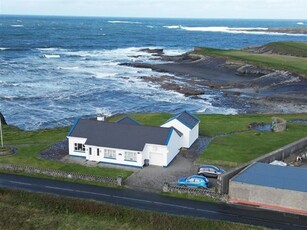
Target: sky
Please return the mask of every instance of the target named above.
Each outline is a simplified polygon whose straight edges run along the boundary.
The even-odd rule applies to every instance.
[[[52,15],[75,16],[90,16],[113,17],[147,17],[170,18],[236,18],[259,19],[307,19],[307,0],[0,0],[0,14],[37,15]]]

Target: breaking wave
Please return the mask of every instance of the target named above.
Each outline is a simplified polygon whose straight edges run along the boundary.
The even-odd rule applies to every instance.
[[[143,24],[141,22],[129,21],[108,21],[108,23],[117,24]]]
[[[269,28],[255,27],[250,27],[246,28],[242,27],[234,28],[236,27],[226,27],[220,26],[216,27],[212,26],[206,27],[190,27],[178,25],[172,25],[170,26],[164,26],[165,28],[172,29],[179,29],[187,31],[204,32],[218,32],[225,33],[244,34],[265,35],[278,35],[297,36],[307,36],[306,34],[294,34],[290,33],[278,32],[269,31]]]
[[[62,57],[60,55],[50,54],[44,54],[43,57],[49,59],[54,59]]]
[[[24,27],[24,25],[18,24],[14,25],[11,25],[11,27],[17,27],[15,28],[20,27]]]

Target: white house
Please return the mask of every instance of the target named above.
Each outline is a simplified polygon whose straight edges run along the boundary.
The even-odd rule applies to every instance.
[[[198,139],[199,135],[199,125],[200,121],[197,117],[190,113],[186,111],[183,112],[178,114],[171,118],[165,123],[160,127],[173,127],[175,128],[183,134],[182,137],[182,147],[187,148],[188,148]]]
[[[179,152],[181,147],[187,147],[182,145],[187,140],[191,143],[197,139],[196,135],[192,132],[193,128],[188,131],[180,124],[175,123],[174,126],[162,127],[146,126],[141,124],[129,117],[125,117],[116,122],[106,122],[99,119],[78,119],[68,134],[69,154],[71,156],[82,157],[88,160],[104,163],[115,164],[136,167],[142,167],[147,164],[167,167]],[[185,120],[191,127],[193,122],[196,118],[198,121],[194,128],[198,126],[199,120],[191,114],[184,112],[182,116],[178,115],[173,119]],[[189,137],[184,136],[191,134],[195,136]],[[186,133],[182,133],[179,129],[183,130]],[[190,120],[186,118],[191,115]],[[163,125],[163,126],[172,121],[172,120]]]

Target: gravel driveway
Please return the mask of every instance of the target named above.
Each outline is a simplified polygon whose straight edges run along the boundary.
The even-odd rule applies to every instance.
[[[185,176],[189,176],[197,173],[197,165],[194,165],[194,162],[197,157],[206,147],[210,141],[211,138],[207,137],[200,137],[186,152],[182,152],[177,155],[167,168],[165,168],[158,166],[148,166],[138,170],[125,180],[125,185],[130,188],[139,190],[156,191],[162,191],[163,185],[166,181],[171,183],[177,181],[179,177]]]

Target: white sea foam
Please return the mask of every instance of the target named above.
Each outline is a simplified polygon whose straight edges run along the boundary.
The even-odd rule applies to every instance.
[[[24,25],[18,24],[14,24],[16,25],[11,25],[11,27],[24,27]]]
[[[48,47],[50,48],[36,48],[37,50],[42,51],[57,51],[61,50],[64,51],[65,49],[56,48],[52,47]]]
[[[264,35],[266,34],[273,35],[278,35],[297,36],[307,36],[306,34],[295,34],[280,32],[273,32],[269,31],[269,28],[255,27],[226,27],[222,26],[214,27],[191,27],[183,26],[177,25],[179,26],[164,26],[165,28],[174,29],[179,29],[187,31],[207,32],[220,32],[225,33],[244,34]]]
[[[304,22],[297,22],[297,25],[304,25]]]
[[[0,51],[10,50],[9,49],[9,48],[0,47]]]
[[[108,21],[108,23],[117,24],[143,24],[141,22],[131,21]]]
[[[179,29],[182,27],[179,25],[172,25],[170,26],[163,26],[164,28],[173,29]]]
[[[43,57],[48,59],[52,59],[59,58],[62,56],[55,54],[49,54],[51,55],[47,54],[44,54]]]

